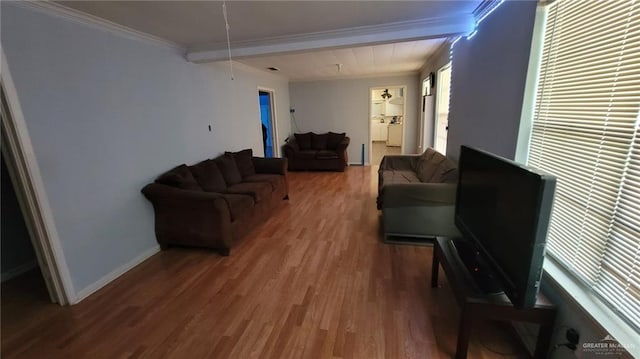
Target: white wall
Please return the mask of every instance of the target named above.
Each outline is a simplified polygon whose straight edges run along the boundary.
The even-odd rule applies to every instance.
[[[475,36],[470,39],[463,38],[455,44],[453,51],[452,83],[447,154],[457,160],[460,145],[464,144],[478,147],[508,158],[514,158],[520,122],[530,49],[536,10],[536,1],[506,1],[481,23]]]
[[[294,132],[306,132],[310,131],[321,133],[330,131],[337,132],[345,132],[351,140],[348,150],[349,162],[354,163],[361,163],[361,146],[365,143],[365,163],[369,163],[370,99],[370,88],[377,87],[407,86],[406,99],[406,111],[404,119],[404,147],[405,153],[415,153],[417,144],[418,122],[418,113],[420,94],[420,89],[417,74],[403,76],[332,80],[290,83],[290,99],[291,107],[295,109],[295,116],[298,127]]]
[[[255,155],[260,156],[264,155],[258,93],[258,87],[274,90],[275,96],[275,109],[277,133],[280,147],[284,144],[284,140],[292,133],[289,111],[289,84],[287,79],[264,72],[236,62],[233,63],[234,75],[234,80],[231,80],[228,61],[218,63],[195,65],[210,69],[206,71],[212,76],[212,85],[215,96],[213,103],[214,109],[208,116],[212,119],[214,131],[217,135],[214,144],[217,150],[221,152],[229,149],[238,150],[245,148],[252,148]]]
[[[76,292],[82,294],[104,282],[114,270],[157,248],[154,232],[152,207],[139,190],[161,173],[181,163],[191,164],[222,152],[250,147],[260,156],[262,152],[257,86],[266,86],[276,90],[280,138],[284,140],[289,131],[287,80],[237,66],[234,81],[229,79],[228,64],[195,65],[187,62],[180,51],[122,36],[94,26],[89,26],[2,1],[1,22],[2,45],[18,94],[64,254]],[[206,128],[213,123],[212,133]]]

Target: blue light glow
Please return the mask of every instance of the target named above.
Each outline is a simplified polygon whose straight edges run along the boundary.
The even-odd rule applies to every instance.
[[[455,45],[462,37],[463,36],[457,36],[452,42],[450,46],[449,57],[450,62],[453,58],[453,49]]]
[[[478,19],[476,21],[475,28],[471,33],[466,36],[466,39],[470,39],[474,37],[477,33],[479,24],[492,13],[502,4],[503,4],[505,0],[499,0],[492,8],[485,13]]]
[[[504,3],[505,0],[499,0],[491,9],[484,13],[481,17],[476,20],[475,28],[470,34],[466,35],[466,39],[469,40],[473,38],[478,32],[478,28],[479,24]],[[451,61],[453,57],[453,49],[455,45],[463,36],[458,36],[451,42],[449,58]]]
[[[486,17],[492,13],[503,3],[504,3],[504,0],[500,0],[495,6],[488,11],[480,18],[476,21],[476,30],[477,32],[477,27]]]
[[[458,41],[463,37],[461,36],[459,36],[457,37],[453,40],[451,44],[451,48],[453,48]]]

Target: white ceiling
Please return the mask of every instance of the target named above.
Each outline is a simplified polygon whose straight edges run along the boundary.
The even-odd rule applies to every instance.
[[[303,81],[323,79],[385,75],[418,71],[424,64],[426,59],[436,51],[445,41],[444,39],[432,39],[407,42],[350,48],[325,50],[301,53],[245,58],[238,61],[250,66],[261,69],[266,69],[273,66],[278,68],[280,72],[293,81]],[[342,64],[341,69],[336,64]]]
[[[473,19],[471,13],[482,0],[428,1],[241,1],[228,0],[226,4],[228,16],[233,57],[243,63],[259,68],[274,66],[281,69],[281,74],[295,80],[396,73],[417,70],[441,43],[443,38],[469,30]],[[195,62],[216,61],[227,58],[225,27],[221,1],[56,1],[60,5],[166,40],[186,49],[188,60]],[[337,63],[343,63],[342,72],[336,73]]]

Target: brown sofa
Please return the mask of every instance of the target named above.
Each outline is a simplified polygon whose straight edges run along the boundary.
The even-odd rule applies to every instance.
[[[378,191],[377,206],[382,212],[385,240],[389,240],[389,236],[432,238],[439,235],[444,236],[457,236],[459,233],[454,223],[454,211],[456,194],[457,172],[457,167],[456,163],[433,149],[429,148],[421,155],[408,155],[384,156],[378,172]]]
[[[166,249],[170,245],[180,245],[204,247],[215,249],[226,257],[235,243],[268,217],[276,206],[280,205],[288,196],[287,160],[280,158],[260,158],[252,156],[252,149],[232,153],[226,153],[214,159],[209,159],[192,166],[183,164],[159,176],[154,183],[145,186],[141,191],[153,204],[155,215],[155,226],[156,238],[162,249]]]
[[[348,163],[347,148],[349,144],[350,140],[345,133],[335,133],[331,132],[324,134],[309,133],[296,134],[288,140],[284,147],[284,153],[289,162],[289,170],[293,171],[300,170],[318,170],[343,171]]]

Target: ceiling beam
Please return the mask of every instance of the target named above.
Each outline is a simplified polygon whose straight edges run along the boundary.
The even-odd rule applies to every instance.
[[[474,30],[475,20],[472,14],[453,17],[424,19],[402,22],[360,27],[330,31],[271,38],[261,40],[231,43],[231,54],[234,59],[253,56],[281,54],[285,53],[311,51],[328,49],[371,45],[445,37],[458,34],[468,34]],[[187,55],[188,61],[199,63],[219,61],[228,59],[228,52],[226,43],[220,43],[207,46],[202,46],[188,50]]]

